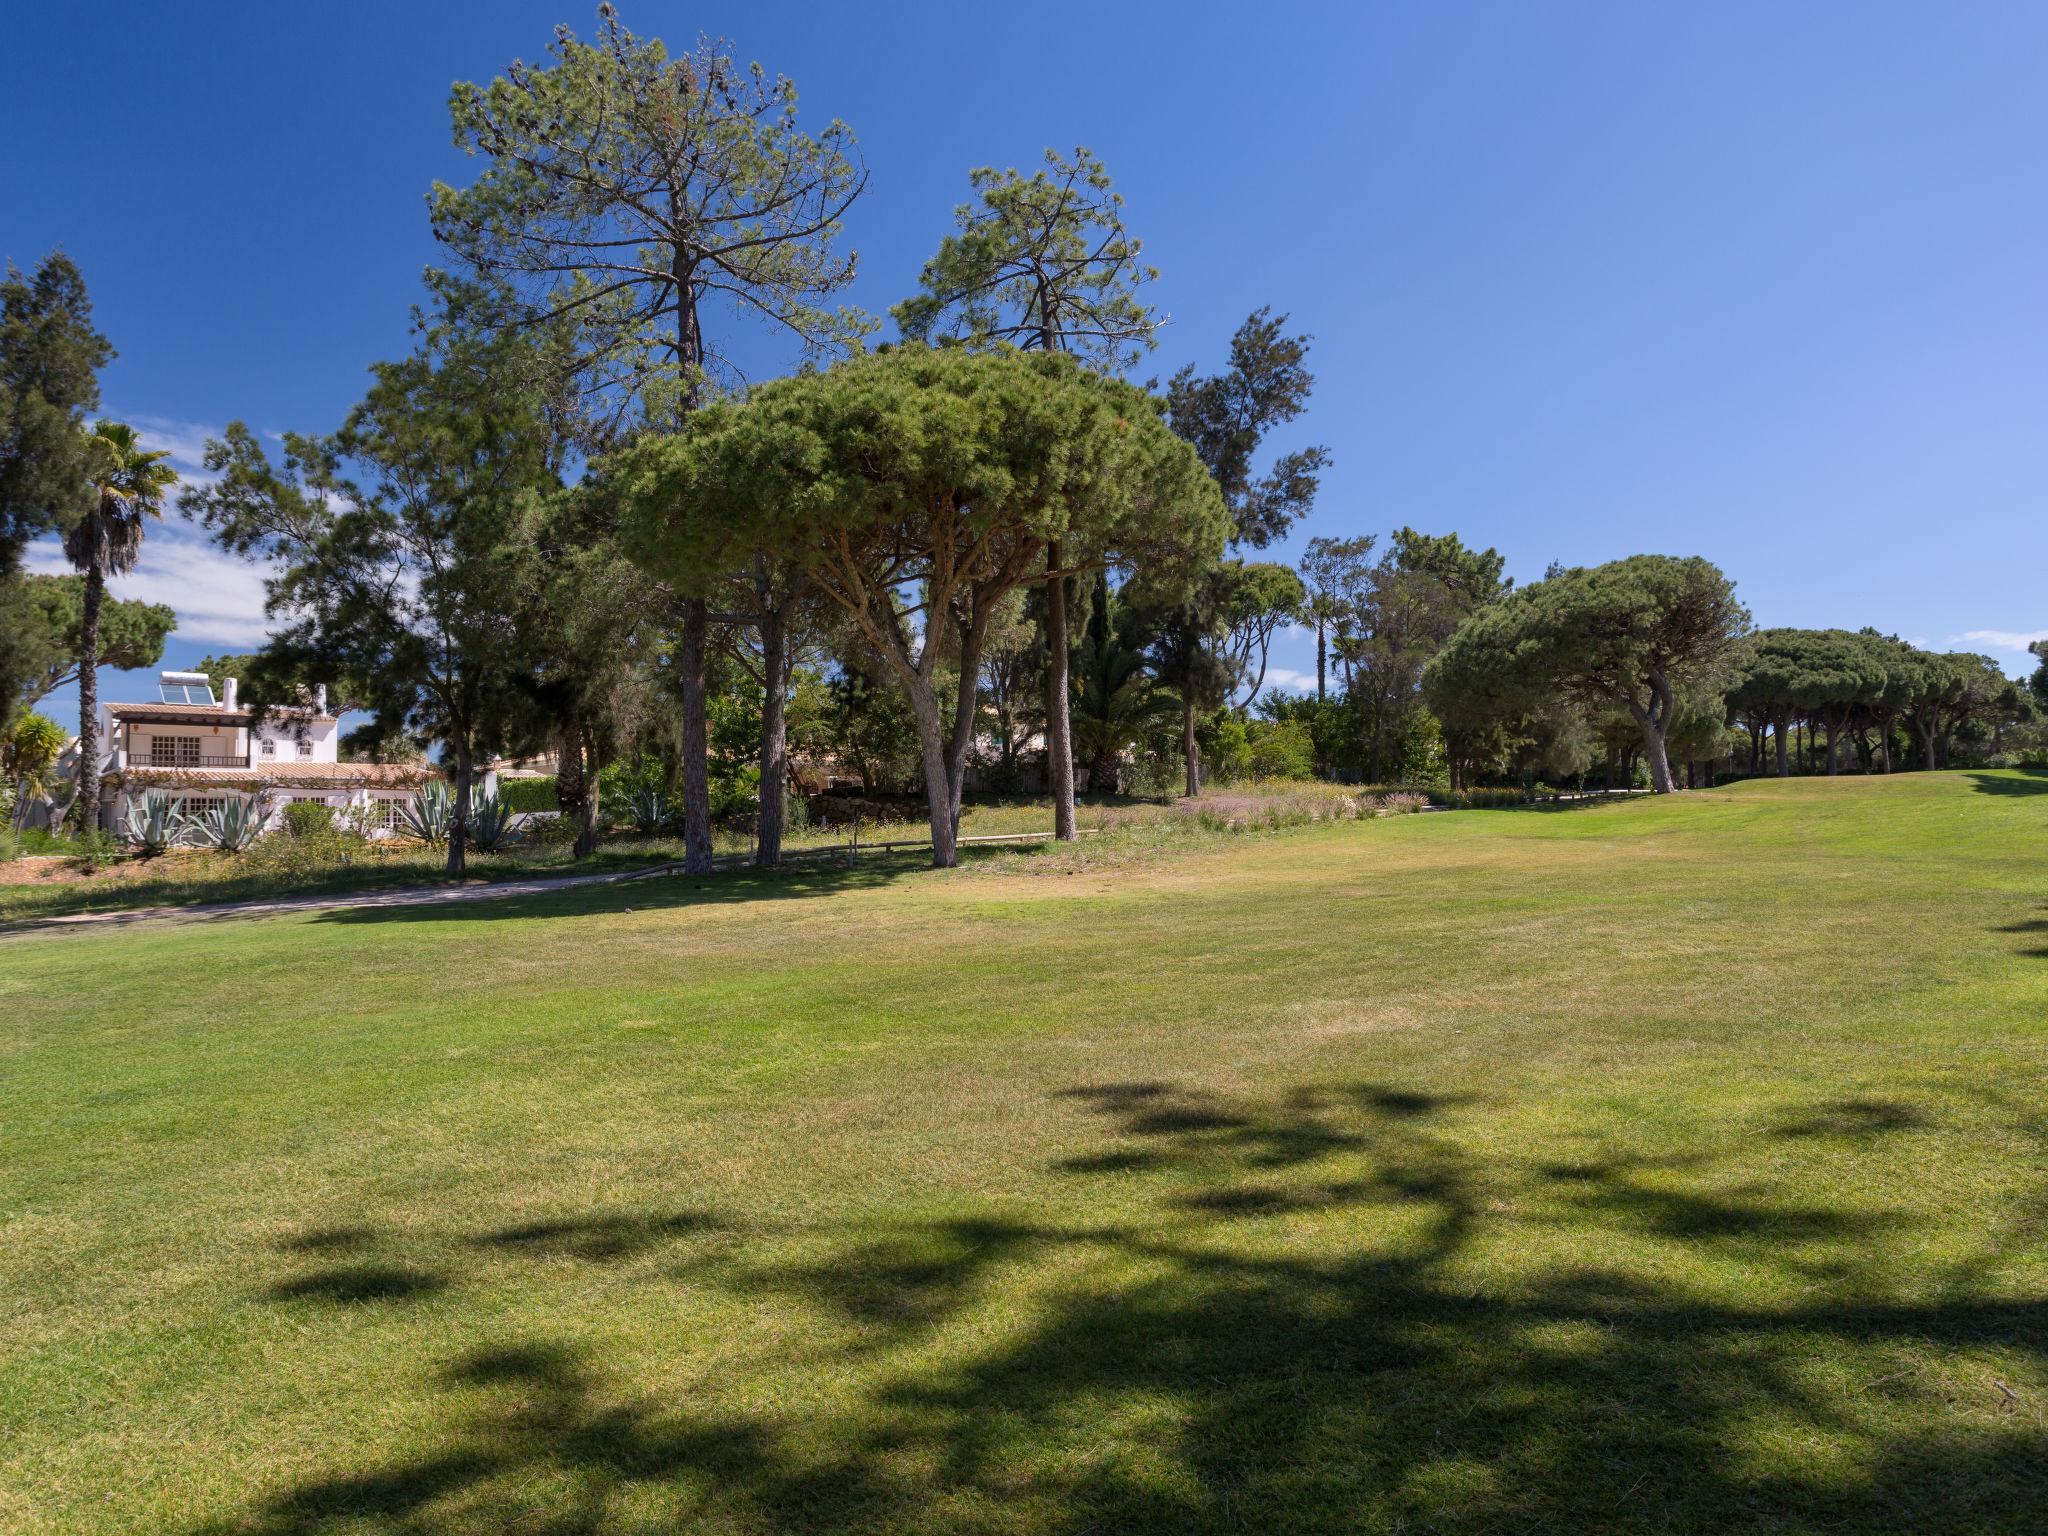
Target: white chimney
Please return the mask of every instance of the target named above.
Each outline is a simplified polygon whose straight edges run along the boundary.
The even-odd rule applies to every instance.
[[[314,691],[314,704],[316,713],[324,716],[327,711],[327,690],[326,685],[317,685]]]
[[[236,708],[238,693],[238,679],[234,677],[229,677],[223,680],[221,705],[224,710],[232,710]]]

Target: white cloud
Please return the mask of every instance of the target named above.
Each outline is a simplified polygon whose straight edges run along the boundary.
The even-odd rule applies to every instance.
[[[1315,675],[1281,667],[1269,667],[1265,675],[1265,687],[1299,693],[1313,692],[1316,684]]]
[[[261,645],[269,629],[264,617],[264,567],[224,554],[167,507],[164,521],[147,527],[136,571],[110,580],[109,591],[117,597],[166,604],[179,614],[174,639],[203,646],[248,649]],[[108,411],[108,416],[136,427],[145,448],[167,452],[182,484],[205,485],[217,478],[204,470],[204,445],[222,431],[213,425],[148,413]],[[68,575],[73,569],[55,538],[32,544],[24,563],[30,572]]]
[[[209,474],[204,467],[205,441],[220,436],[222,428],[215,426],[145,413],[109,414],[136,427],[146,449],[167,452],[183,484],[207,484],[219,477]]]
[[[263,567],[221,553],[206,540],[174,525],[147,530],[136,571],[110,580],[109,591],[117,597],[167,604],[178,613],[177,640],[243,649],[261,645],[268,628],[264,618]],[[25,567],[38,573],[65,574],[73,571],[56,539],[45,539],[30,548]]]
[[[2031,644],[2048,638],[2048,629],[2024,632],[2000,630],[1973,630],[1952,638],[1950,644],[1988,647],[1992,649],[2026,653]]]

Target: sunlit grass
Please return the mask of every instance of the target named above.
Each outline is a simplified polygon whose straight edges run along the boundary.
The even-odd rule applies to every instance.
[[[1576,809],[1456,813],[1179,839],[1163,825],[930,874],[906,859],[661,881],[505,902],[21,936],[0,945],[0,1528],[30,1532],[1199,1531],[2026,1531],[2048,1499],[2048,777],[1946,774],[1779,784]]]

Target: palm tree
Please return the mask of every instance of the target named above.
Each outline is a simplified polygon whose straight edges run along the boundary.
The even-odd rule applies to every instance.
[[[65,554],[85,576],[79,665],[80,723],[79,826],[89,832],[99,820],[100,764],[97,711],[97,674],[100,613],[107,577],[132,572],[138,560],[146,517],[161,517],[164,495],[177,479],[165,452],[143,449],[134,427],[105,419],[94,424],[87,441],[92,504],[64,539]]]
[[[1077,650],[1073,667],[1072,732],[1076,754],[1087,764],[1089,793],[1109,793],[1116,789],[1122,751],[1146,741],[1179,710],[1179,701],[1147,672],[1145,651],[1125,636],[1125,604],[1110,591],[1105,574],[1100,580],[1082,645]]]

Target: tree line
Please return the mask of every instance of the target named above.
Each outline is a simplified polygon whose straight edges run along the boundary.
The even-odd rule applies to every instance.
[[[630,32],[607,4],[590,40],[558,27],[545,60],[451,92],[453,136],[480,166],[469,185],[432,188],[430,222],[448,262],[428,275],[409,355],[374,366],[367,394],[332,433],[286,435],[275,453],[239,422],[206,447],[207,477],[176,500],[224,549],[266,566],[271,639],[238,663],[252,707],[277,708],[315,684],[373,721],[354,741],[365,754],[439,750],[454,789],[448,865],[460,870],[476,774],[494,754],[555,750],[558,800],[585,852],[596,845],[604,785],[651,773],[678,806],[687,869],[709,868],[714,815],[749,810],[761,864],[780,858],[793,747],[923,789],[936,864],[951,864],[968,775],[1020,783],[1040,741],[1057,836],[1073,837],[1077,778],[1097,793],[1125,785],[1134,762],[1176,760],[1186,794],[1200,793],[1204,762],[1380,780],[1582,774],[1594,743],[1671,789],[1674,764],[1717,760],[1731,719],[1787,768],[1791,723],[1888,767],[1894,729],[1913,729],[1932,762],[1967,724],[2011,705],[1977,658],[1933,658],[1869,633],[1750,631],[1728,579],[1705,561],[1643,556],[1514,588],[1499,552],[1420,532],[1310,541],[1297,569],[1261,556],[1312,508],[1329,451],[1267,446],[1308,408],[1310,338],[1267,307],[1248,315],[1219,368],[1135,382],[1161,321],[1145,296],[1155,278],[1105,167],[1083,148],[1027,172],[982,168],[885,342],[877,319],[836,301],[858,270],[842,228],[868,177],[848,127],[803,128],[792,84],[703,41],[680,54]],[[87,825],[97,797],[90,681],[98,664],[161,655],[164,612],[105,599],[169,492],[170,471],[117,423],[86,424],[111,347],[92,327],[82,278],[60,253],[0,296],[0,678],[9,710],[74,677],[81,687]],[[754,323],[787,338],[803,365],[790,376],[750,384],[734,364],[734,338]],[[1295,624],[1315,633],[1315,694],[1266,688],[1274,639]],[[54,527],[81,573],[61,590],[18,575],[22,545]]]

